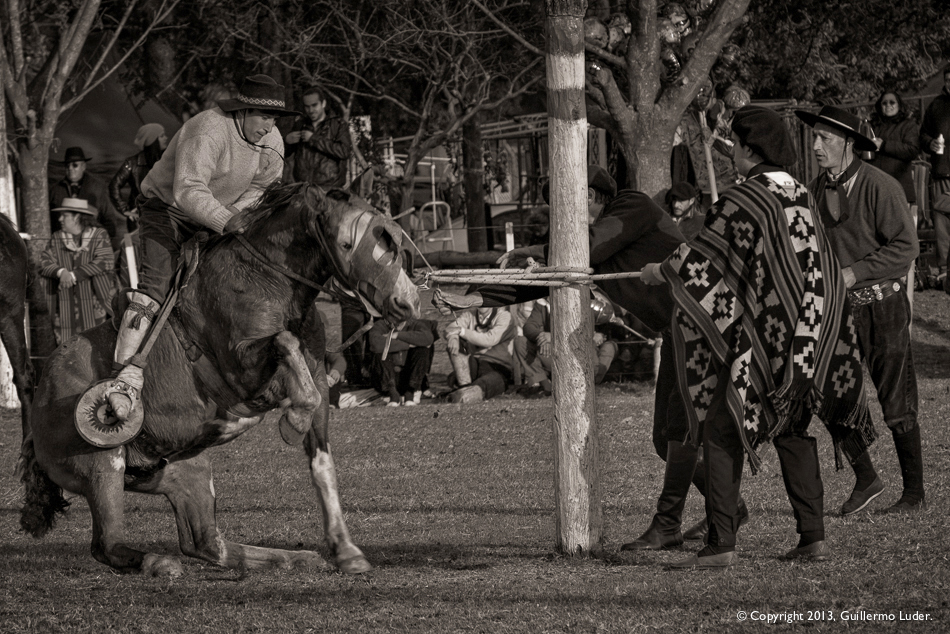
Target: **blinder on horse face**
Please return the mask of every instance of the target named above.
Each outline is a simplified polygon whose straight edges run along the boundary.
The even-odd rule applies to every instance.
[[[404,275],[401,249],[402,235],[397,223],[368,207],[359,213],[358,217],[350,223],[344,223],[338,236],[338,244],[343,252],[343,257],[347,266],[347,283],[371,301],[376,306],[382,306],[388,297],[400,286],[400,278]]]

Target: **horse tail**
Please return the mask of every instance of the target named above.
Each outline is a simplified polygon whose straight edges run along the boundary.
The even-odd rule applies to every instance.
[[[53,482],[37,462],[32,435],[28,435],[23,441],[16,471],[24,485],[25,491],[25,499],[21,510],[20,525],[22,530],[36,538],[44,537],[54,526],[57,514],[64,514],[70,504],[64,497],[62,488]]]

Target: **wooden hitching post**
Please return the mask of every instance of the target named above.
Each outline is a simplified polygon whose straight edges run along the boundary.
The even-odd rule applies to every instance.
[[[599,443],[596,425],[592,357],[593,327],[588,287],[552,288],[552,332],[554,348],[555,458],[555,495],[557,546],[560,551],[569,554],[586,554],[599,549],[602,535],[602,516],[599,474]],[[580,0],[546,0],[546,54],[549,144],[551,164],[550,265],[586,269],[589,265],[589,249],[587,201],[587,124],[584,91],[585,84],[583,19],[587,2]]]

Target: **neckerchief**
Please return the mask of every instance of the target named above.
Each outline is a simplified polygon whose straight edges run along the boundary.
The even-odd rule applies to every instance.
[[[846,221],[850,215],[846,183],[852,178],[863,162],[855,156],[851,163],[837,179],[833,180],[827,171],[823,173],[817,189],[817,205],[826,226],[835,226]]]
[[[64,237],[64,245],[67,250],[77,253],[89,250],[90,239],[94,231],[92,227],[87,227],[82,233],[77,244],[76,236],[65,231],[62,232]]]

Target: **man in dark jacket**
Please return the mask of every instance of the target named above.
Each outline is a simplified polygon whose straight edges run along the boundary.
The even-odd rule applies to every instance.
[[[319,87],[309,87],[303,95],[303,108],[307,118],[298,120],[293,129],[285,138],[289,171],[287,177],[290,182],[308,182],[325,189],[343,187],[346,182],[347,172],[347,162],[352,154],[352,146],[347,122],[340,117],[327,117],[325,94]]]
[[[940,273],[944,280],[944,288],[950,292],[945,280],[950,260],[950,156],[946,149],[947,140],[950,140],[950,64],[943,69],[944,89],[931,103],[925,112],[920,130],[920,147],[922,151],[929,154],[934,197],[932,203],[934,229],[936,233],[938,266]]]
[[[112,247],[114,251],[119,249],[122,238],[125,234],[125,218],[114,210],[106,193],[105,187],[94,177],[86,172],[87,164],[90,159],[85,156],[82,147],[68,147],[64,155],[65,177],[51,188],[49,197],[50,209],[61,207],[64,198],[75,198],[87,200],[89,205],[99,210],[97,221],[109,234]],[[50,213],[51,233],[60,229],[58,214]]]

